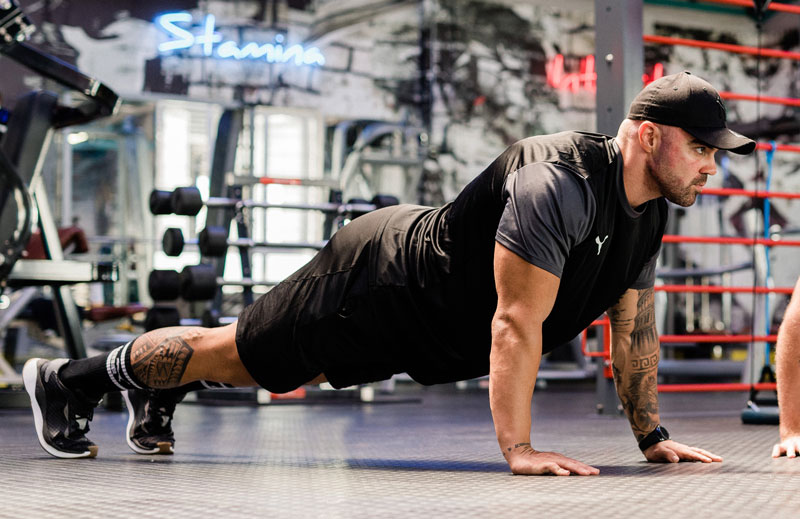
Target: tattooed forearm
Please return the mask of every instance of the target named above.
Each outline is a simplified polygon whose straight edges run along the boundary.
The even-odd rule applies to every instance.
[[[636,317],[634,305],[637,297],[635,291],[628,290],[620,297],[617,303],[606,311],[609,318],[613,333],[628,335],[633,331],[635,317]]]
[[[638,442],[649,433],[659,424],[656,373],[654,369],[646,372],[631,373],[628,377],[623,376],[621,380],[617,382],[618,391],[622,405],[631,424],[632,430]]]
[[[655,325],[655,317],[653,291],[652,288],[642,290],[638,291],[637,311],[634,323],[633,333],[631,335],[631,351],[639,353],[649,353],[658,349],[659,343],[658,337]]]
[[[612,356],[612,370],[620,401],[631,424],[632,430],[638,442],[659,424],[657,386],[657,368],[660,355],[658,334],[655,325],[655,315],[653,305],[653,288],[637,291],[629,290],[615,308],[618,326],[614,326],[615,321],[609,312],[613,333]]]
[[[179,386],[182,378],[194,350],[184,341],[192,334],[175,334],[176,330],[165,328],[144,335],[135,341],[131,349],[130,358],[134,374],[137,379],[151,388],[170,388]]]
[[[631,359],[630,367],[633,372],[647,372],[651,370],[651,368],[656,368],[658,364],[659,360],[659,353],[657,352],[647,357],[643,357],[634,359]]]

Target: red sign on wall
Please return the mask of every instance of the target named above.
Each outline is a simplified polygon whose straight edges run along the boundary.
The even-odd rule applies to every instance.
[[[565,57],[561,54],[557,54],[545,64],[547,84],[558,90],[576,92],[582,90],[595,93],[597,76],[595,66],[595,57],[591,55],[580,58],[578,70],[573,72],[566,72],[565,65]],[[664,71],[662,63],[656,63],[653,67],[651,74],[644,73],[642,78],[645,85],[664,76]]]

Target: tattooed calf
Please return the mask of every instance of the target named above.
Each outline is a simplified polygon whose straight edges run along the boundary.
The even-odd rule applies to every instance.
[[[136,377],[150,387],[155,388],[169,388],[178,386],[194,350],[179,336],[165,338],[158,344],[149,341],[136,344],[131,353],[131,364]]]

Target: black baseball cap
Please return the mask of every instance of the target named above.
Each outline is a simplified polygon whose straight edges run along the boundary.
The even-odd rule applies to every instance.
[[[681,73],[664,76],[646,86],[632,102],[627,118],[635,120],[646,120],[662,124],[681,128],[705,144],[718,149],[726,150],[739,154],[749,154],[756,148],[756,142],[729,129],[726,124],[726,108],[718,93],[711,84],[687,71]]]

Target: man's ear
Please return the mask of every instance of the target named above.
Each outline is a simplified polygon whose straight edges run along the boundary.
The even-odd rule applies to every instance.
[[[643,150],[648,153],[652,153],[662,137],[661,127],[650,121],[645,121],[638,127],[638,133],[639,143]]]

